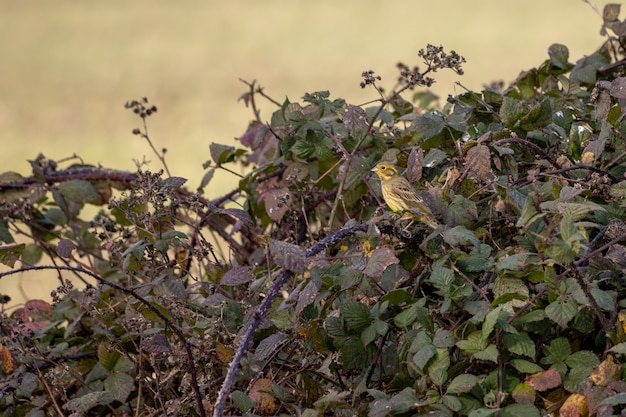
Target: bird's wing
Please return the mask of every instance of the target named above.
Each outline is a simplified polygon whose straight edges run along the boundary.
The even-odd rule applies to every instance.
[[[400,181],[394,185],[394,190],[398,195],[401,198],[408,203],[409,206],[414,207],[413,203],[423,203],[423,201],[415,191],[408,182]]]

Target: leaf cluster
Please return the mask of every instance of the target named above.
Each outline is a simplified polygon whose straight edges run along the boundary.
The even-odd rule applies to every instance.
[[[596,52],[571,64],[567,46],[551,45],[546,62],[523,73],[508,87],[465,92],[440,104],[432,94],[414,89],[432,85],[437,69],[462,73],[463,56],[431,45],[419,52],[420,66],[399,65],[398,83],[386,93],[374,71],[364,71],[361,86],[372,90],[377,100],[357,106],[324,91],[305,94],[301,102],[275,102],[253,81],[241,98],[255,113],[238,147],[212,143],[201,186],[195,192],[185,188],[186,179],[170,176],[163,155],[152,145],[145,120],[157,110],[144,99],[126,105],[140,117],[142,126],[132,132],[147,141],[163,163],[168,175],[142,170],[131,173],[77,163],[67,167],[41,156],[30,162],[32,174],[0,173],[0,262],[9,267],[0,280],[12,279],[17,272],[58,271],[59,285],[50,302],[34,300],[0,315],[0,408],[8,415],[250,415],[469,416],[612,415],[625,408],[626,302],[626,180],[626,92],[624,32],[617,5],[608,5],[603,12],[607,41]],[[398,165],[413,184],[441,226],[434,230],[422,224],[410,224],[384,209],[379,183],[369,170],[381,160]],[[236,189],[212,201],[204,196],[218,171],[236,173],[241,165],[247,168]],[[268,122],[260,120],[260,99],[275,107]],[[78,289],[67,279],[69,275],[85,284]]]

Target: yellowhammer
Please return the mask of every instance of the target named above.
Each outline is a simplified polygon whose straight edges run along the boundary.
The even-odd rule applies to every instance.
[[[434,218],[430,209],[425,205],[423,201],[405,177],[399,175],[396,167],[387,163],[379,163],[371,170],[377,174],[381,181],[382,196],[391,210],[395,212],[404,212],[402,219],[409,218],[413,220],[403,229],[407,229],[413,222],[416,219],[433,228],[434,229],[438,227],[438,223]]]

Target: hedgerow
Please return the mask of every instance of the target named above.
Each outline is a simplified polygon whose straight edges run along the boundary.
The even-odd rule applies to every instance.
[[[132,131],[155,151],[165,170],[154,173],[139,166],[136,172],[53,161],[41,155],[30,162],[31,176],[8,172],[0,176],[0,262],[11,268],[0,279],[53,269],[60,280],[50,302],[36,299],[0,314],[0,408],[7,416],[69,415],[225,415],[468,416],[613,415],[626,408],[625,356],[626,352],[626,207],[626,132],[625,21],[619,20],[619,5],[607,5],[603,13],[606,42],[595,52],[571,64],[567,46],[552,44],[546,62],[523,73],[508,87],[496,85],[439,100],[426,90],[438,69],[463,73],[464,57],[433,44],[418,52],[419,67],[398,64],[399,80],[387,93],[375,71],[364,71],[360,87],[371,89],[378,99],[356,106],[325,91],[304,94],[301,102],[276,102],[254,81],[242,97],[255,115],[236,147],[213,143],[200,187],[190,191],[185,179],[171,175],[163,152],[157,150],[148,134],[147,121],[158,109],[144,98],[126,103],[142,124]],[[372,167],[381,160],[399,165],[442,226],[434,230],[419,223],[404,231],[405,222],[385,208]],[[238,172],[241,165],[247,168],[236,189],[213,201],[205,197],[219,171]],[[269,122],[260,119],[260,103],[275,107]],[[84,283],[76,288],[68,278]]]

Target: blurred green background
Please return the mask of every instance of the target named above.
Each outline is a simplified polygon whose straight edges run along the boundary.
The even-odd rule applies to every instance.
[[[173,175],[187,177],[189,187],[195,190],[202,176],[202,163],[210,158],[208,149],[210,142],[231,143],[244,132],[252,114],[238,98],[247,88],[237,79],[256,80],[273,99],[298,101],[304,93],[329,89],[333,98],[341,97],[356,105],[377,98],[373,90],[359,88],[361,71],[372,69],[383,78],[381,86],[393,87],[397,76],[395,65],[399,60],[411,66],[421,65],[415,53],[429,42],[455,50],[466,58],[464,77],[448,72],[437,73],[434,91],[442,97],[464,92],[454,81],[475,90],[494,80],[513,81],[520,71],[537,66],[547,58],[547,48],[554,42],[569,46],[571,63],[597,49],[604,39],[598,34],[602,22],[589,3],[581,0],[528,0],[521,2],[494,0],[394,0],[242,1],[191,0],[178,2],[166,0],[113,0],[88,2],[31,0],[22,2],[0,1],[0,141],[0,172],[12,170],[27,176],[30,172],[27,159],[34,159],[39,153],[56,160],[78,154],[87,163],[128,170],[136,169],[133,160],[151,159],[150,170],[161,168],[144,141],[130,132],[140,125],[140,120],[122,105],[127,100],[147,97],[160,111],[148,119],[150,136],[157,148],[168,148],[167,159]],[[16,284],[31,298],[48,297],[50,289],[59,282],[53,279],[49,286],[38,284],[37,276],[11,276],[0,280],[0,292],[8,293],[18,302],[21,296]],[[230,173],[206,188],[211,199],[229,190],[237,181]],[[268,119],[275,107],[260,100],[261,116]],[[595,1],[600,10],[609,1]]]

